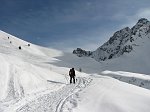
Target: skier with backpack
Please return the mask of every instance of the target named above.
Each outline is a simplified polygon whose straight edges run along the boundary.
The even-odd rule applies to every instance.
[[[70,85],[72,82],[72,78],[73,80],[74,85],[75,83],[75,71],[73,67],[72,70],[71,68],[69,72],[70,80]]]

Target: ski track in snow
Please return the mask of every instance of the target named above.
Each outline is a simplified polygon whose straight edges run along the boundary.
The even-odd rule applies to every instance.
[[[91,78],[79,77],[81,78],[77,78],[77,80],[76,84],[69,84],[62,88],[57,91],[46,94],[37,98],[30,102],[29,102],[23,106],[17,109],[16,112],[71,112],[73,108],[77,106],[77,102],[76,99],[78,96],[79,92],[83,90],[86,86],[87,87],[92,80]]]

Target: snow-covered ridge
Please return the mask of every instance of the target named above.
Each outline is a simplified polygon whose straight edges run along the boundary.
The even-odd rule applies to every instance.
[[[107,71],[103,71],[102,74],[108,76],[110,76],[111,77],[127,83],[138,86],[143,88],[150,89],[150,76],[148,75],[136,73],[127,72],[121,71],[111,71],[105,70]]]
[[[32,94],[42,90],[46,90],[47,88],[51,88],[48,83],[47,80],[52,81],[64,81],[64,77],[62,77],[62,74],[57,73],[49,69],[52,67],[50,65],[45,67],[44,63],[53,62],[51,61],[58,60],[53,57],[61,56],[63,53],[60,51],[56,51],[58,50],[44,48],[30,43],[22,40],[9,34],[2,31],[0,31],[0,82],[0,89],[1,87],[0,94],[0,101],[2,100],[6,101],[17,100],[29,94]]]
[[[141,45],[143,41],[145,41],[146,38],[149,38],[150,32],[150,23],[147,19],[143,18],[141,18],[137,23],[137,24],[130,29],[129,27],[124,28],[114,33],[114,35],[105,43],[94,51],[89,51],[85,52],[83,49],[84,53],[80,52],[76,52],[79,50],[74,50],[73,53],[76,54],[81,57],[82,56],[88,56],[93,58],[98,61],[103,61],[105,60],[114,58],[122,56],[125,53],[129,53],[134,50],[135,46]],[[90,55],[83,55],[88,53],[89,52],[90,52]],[[142,40],[140,39],[141,37],[142,39]]]
[[[71,96],[81,90],[80,89],[85,88],[90,81],[90,78],[78,78],[76,84],[70,85],[69,80],[68,74],[69,68],[65,67],[66,63],[73,68],[72,63],[63,62],[63,59],[58,59],[61,57],[66,57],[63,52],[53,49],[41,47],[22,40],[15,37],[0,30],[0,86],[1,90],[0,91],[0,112],[14,112],[19,111],[17,112],[23,111],[23,112],[27,111],[34,112],[32,111],[39,112],[45,111],[48,112],[55,112],[59,110],[61,111],[63,105],[67,100]],[[80,73],[80,77],[88,75],[84,73]],[[54,65],[59,63],[59,62],[64,65],[58,66]],[[78,71],[76,71],[76,75],[78,75]],[[72,61],[72,53],[71,58],[69,57]],[[60,103],[62,100],[62,104]]]

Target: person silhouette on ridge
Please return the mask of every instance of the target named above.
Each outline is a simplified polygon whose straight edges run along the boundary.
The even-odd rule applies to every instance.
[[[73,80],[74,85],[75,83],[75,71],[73,67],[72,70],[71,68],[69,72],[70,80],[70,85],[72,82],[72,78]]]

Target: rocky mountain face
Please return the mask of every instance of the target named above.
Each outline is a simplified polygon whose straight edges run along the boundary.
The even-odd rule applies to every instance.
[[[97,61],[106,61],[104,60],[115,58],[120,56],[126,53],[130,53],[135,48],[133,47],[138,46],[138,43],[136,43],[139,38],[149,38],[150,34],[150,23],[147,19],[143,18],[139,19],[141,20],[138,20],[137,24],[130,29],[129,27],[124,28],[114,33],[112,37],[105,43],[94,51],[87,51],[80,49],[82,48],[78,48],[72,52],[75,54],[80,57],[82,56],[86,56],[94,58]]]
[[[73,51],[73,54],[75,54],[79,57],[86,56],[91,56],[92,54],[92,52],[91,51],[87,51],[80,49],[82,48],[77,48],[77,49]]]

